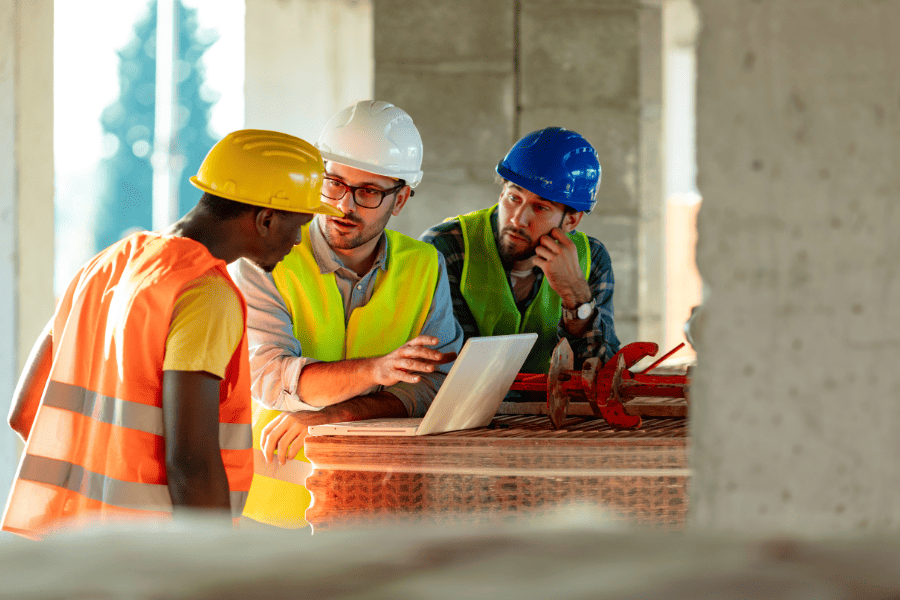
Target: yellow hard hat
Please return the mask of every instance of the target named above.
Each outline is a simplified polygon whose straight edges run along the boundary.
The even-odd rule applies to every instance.
[[[325,171],[321,155],[315,147],[300,138],[275,131],[249,129],[231,132],[211,149],[201,165],[196,176],[190,178],[191,183],[202,191],[237,202],[287,211],[343,216],[341,211],[321,201],[320,193]]]

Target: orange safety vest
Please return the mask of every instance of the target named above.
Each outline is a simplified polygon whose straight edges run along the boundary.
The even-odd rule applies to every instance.
[[[202,244],[186,238],[144,232],[131,235],[98,255],[77,274],[59,303],[52,327],[52,367],[8,501],[2,524],[4,530],[37,539],[70,519],[165,518],[173,512],[166,472],[162,401],[163,360],[173,306],[184,285],[215,268],[234,286],[223,261],[212,256]],[[233,518],[241,514],[252,479],[253,467],[248,351],[245,331],[221,381],[219,442],[229,484]],[[246,304],[235,286],[246,320]]]

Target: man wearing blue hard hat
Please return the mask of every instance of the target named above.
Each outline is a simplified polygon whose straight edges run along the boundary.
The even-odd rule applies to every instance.
[[[575,230],[584,215],[594,208],[602,171],[594,148],[579,134],[554,126],[525,135],[495,168],[503,184],[498,204],[444,221],[425,232],[420,239],[434,245],[445,257],[456,316],[466,337],[538,332],[539,338],[525,364],[522,372],[547,373],[553,348],[563,337],[569,340],[578,368],[586,358],[597,357],[604,363],[620,349],[613,318],[613,273],[610,257],[602,242]]]

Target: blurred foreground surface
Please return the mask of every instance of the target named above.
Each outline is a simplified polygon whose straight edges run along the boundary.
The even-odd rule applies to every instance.
[[[204,519],[169,523],[86,529],[62,534],[39,543],[16,539],[0,542],[0,598],[182,598],[186,599],[239,598],[279,599],[302,598],[445,599],[465,598],[644,599],[732,598],[753,599],[871,599],[900,597],[900,538],[815,541],[753,540],[629,530],[609,524],[601,514],[572,508],[538,524],[492,527],[415,528],[399,525],[389,528],[323,533],[255,529],[235,529]]]

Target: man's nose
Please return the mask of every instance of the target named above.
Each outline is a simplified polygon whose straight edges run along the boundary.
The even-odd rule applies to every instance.
[[[529,221],[529,214],[528,209],[523,205],[521,205],[515,209],[512,215],[511,221],[514,226],[519,227],[526,227]]]
[[[355,212],[356,207],[354,199],[352,190],[347,190],[343,197],[338,200],[336,207],[340,210],[345,214]]]

